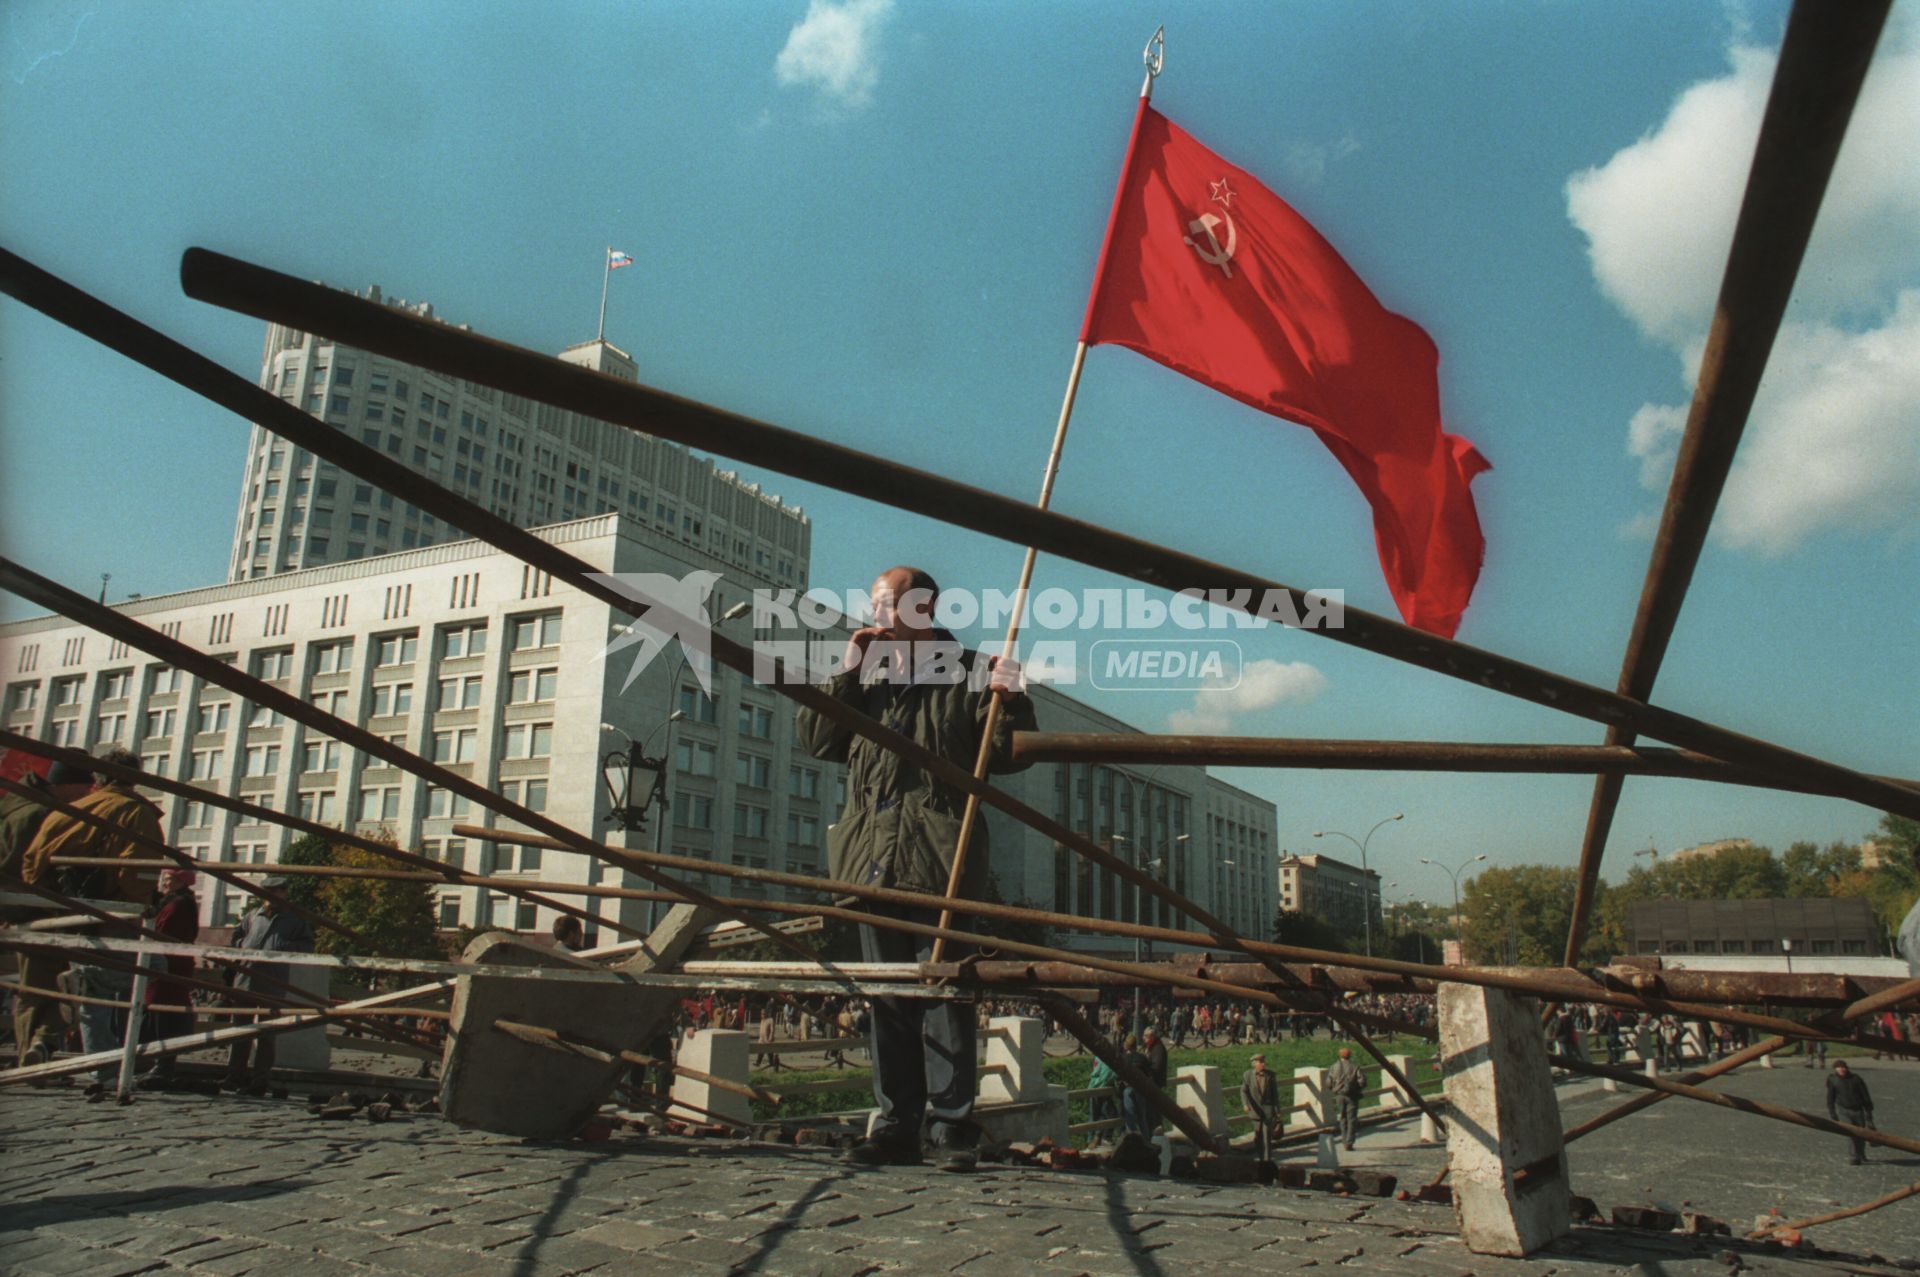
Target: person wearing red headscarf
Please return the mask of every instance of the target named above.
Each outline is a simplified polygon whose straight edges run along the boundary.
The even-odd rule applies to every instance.
[[[166,956],[164,975],[156,974],[147,984],[142,1036],[143,1042],[189,1034],[195,1024],[192,1010],[159,1010],[155,1008],[190,1008],[192,987],[178,979],[192,976],[195,962],[188,956]],[[193,888],[197,875],[193,869],[179,867],[162,870],[149,927],[172,941],[191,943],[197,940],[199,929],[199,907]],[[175,1056],[163,1056],[153,1069],[153,1081],[166,1081],[174,1075]]]

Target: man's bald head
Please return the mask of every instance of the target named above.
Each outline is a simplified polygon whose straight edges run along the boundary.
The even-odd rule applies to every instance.
[[[881,572],[873,584],[871,596],[875,624],[887,630],[892,637],[899,639],[917,639],[927,637],[935,630],[934,613],[939,591],[938,583],[925,569],[909,565],[898,565]]]

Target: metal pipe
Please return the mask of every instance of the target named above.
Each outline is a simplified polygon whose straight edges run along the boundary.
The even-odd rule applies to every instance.
[[[1920,1141],[1835,1121],[1807,1113],[1739,1096],[1733,1096],[1662,1078],[1649,1077],[1641,1072],[1595,1064],[1564,1055],[1554,1054],[1548,1057],[1553,1066],[1590,1076],[1612,1079],[1623,1083],[1766,1117],[1827,1133],[1859,1138],[1867,1142],[1912,1153],[1920,1153]]]
[[[1252,613],[1268,595],[1286,594],[1295,610],[1314,606],[1299,590],[921,471],[427,320],[204,249],[194,248],[182,255],[182,285],[188,296],[307,331],[319,332],[354,346],[645,433],[727,456],[1165,588],[1219,590],[1225,606]],[[1851,770],[1349,607],[1340,625],[1309,632],[1605,724],[1622,723],[1653,737],[1771,772],[1818,777],[1855,802],[1920,818],[1920,794],[1873,780]],[[41,285],[0,260],[0,285],[42,310]]]
[[[1790,782],[1695,751],[1648,746],[1566,745],[1541,744],[1165,735],[1091,732],[1015,732],[1010,756],[1021,763],[1055,762],[1272,767],[1336,770],[1414,770],[1467,773],[1530,774],[1618,774],[1684,778],[1833,796],[1829,789],[1819,784]],[[1920,792],[1920,780],[1882,775],[1876,779]]]
[[[1891,0],[1864,0],[1855,4],[1796,3],[1788,21],[1692,402],[1617,685],[1618,694],[1640,702],[1650,698],[1763,374]],[[1585,829],[1565,961],[1577,962],[1597,890],[1600,863],[1622,788],[1620,776],[1597,778]],[[1631,746],[1636,725],[1623,721],[1608,725],[1607,746]]]

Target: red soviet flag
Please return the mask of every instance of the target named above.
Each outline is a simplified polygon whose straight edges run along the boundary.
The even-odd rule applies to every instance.
[[[1467,440],[1444,433],[1439,407],[1437,347],[1418,325],[1386,309],[1332,246],[1290,206],[1240,169],[1224,161],[1142,102],[1095,279],[1081,340],[1125,346],[1263,411],[1311,428],[1350,474],[1372,507],[1378,552],[1389,588],[1407,623],[1448,638],[1455,634],[1480,570],[1485,547],[1469,485],[1489,464]]]

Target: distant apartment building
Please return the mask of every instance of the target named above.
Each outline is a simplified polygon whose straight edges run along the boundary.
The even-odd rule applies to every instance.
[[[347,435],[523,528],[612,513],[735,570],[789,588],[808,581],[811,530],[806,514],[681,446],[333,342],[320,335],[268,324],[259,384]],[[290,444],[257,424],[250,434],[230,557],[229,580],[239,581],[438,544],[466,534]],[[602,339],[570,346],[558,358],[630,382],[638,378],[630,355]],[[433,306],[384,298],[376,285],[362,296],[434,321]]]
[[[1750,839],[1737,837],[1716,840],[1676,850],[1668,854],[1668,860],[1676,861],[1713,856],[1723,851],[1752,848],[1754,844]]]
[[[1359,935],[1370,925],[1376,934],[1382,932],[1380,882],[1378,871],[1366,870],[1324,854],[1292,855],[1283,855],[1278,861],[1280,909],[1316,917],[1344,932]]]

